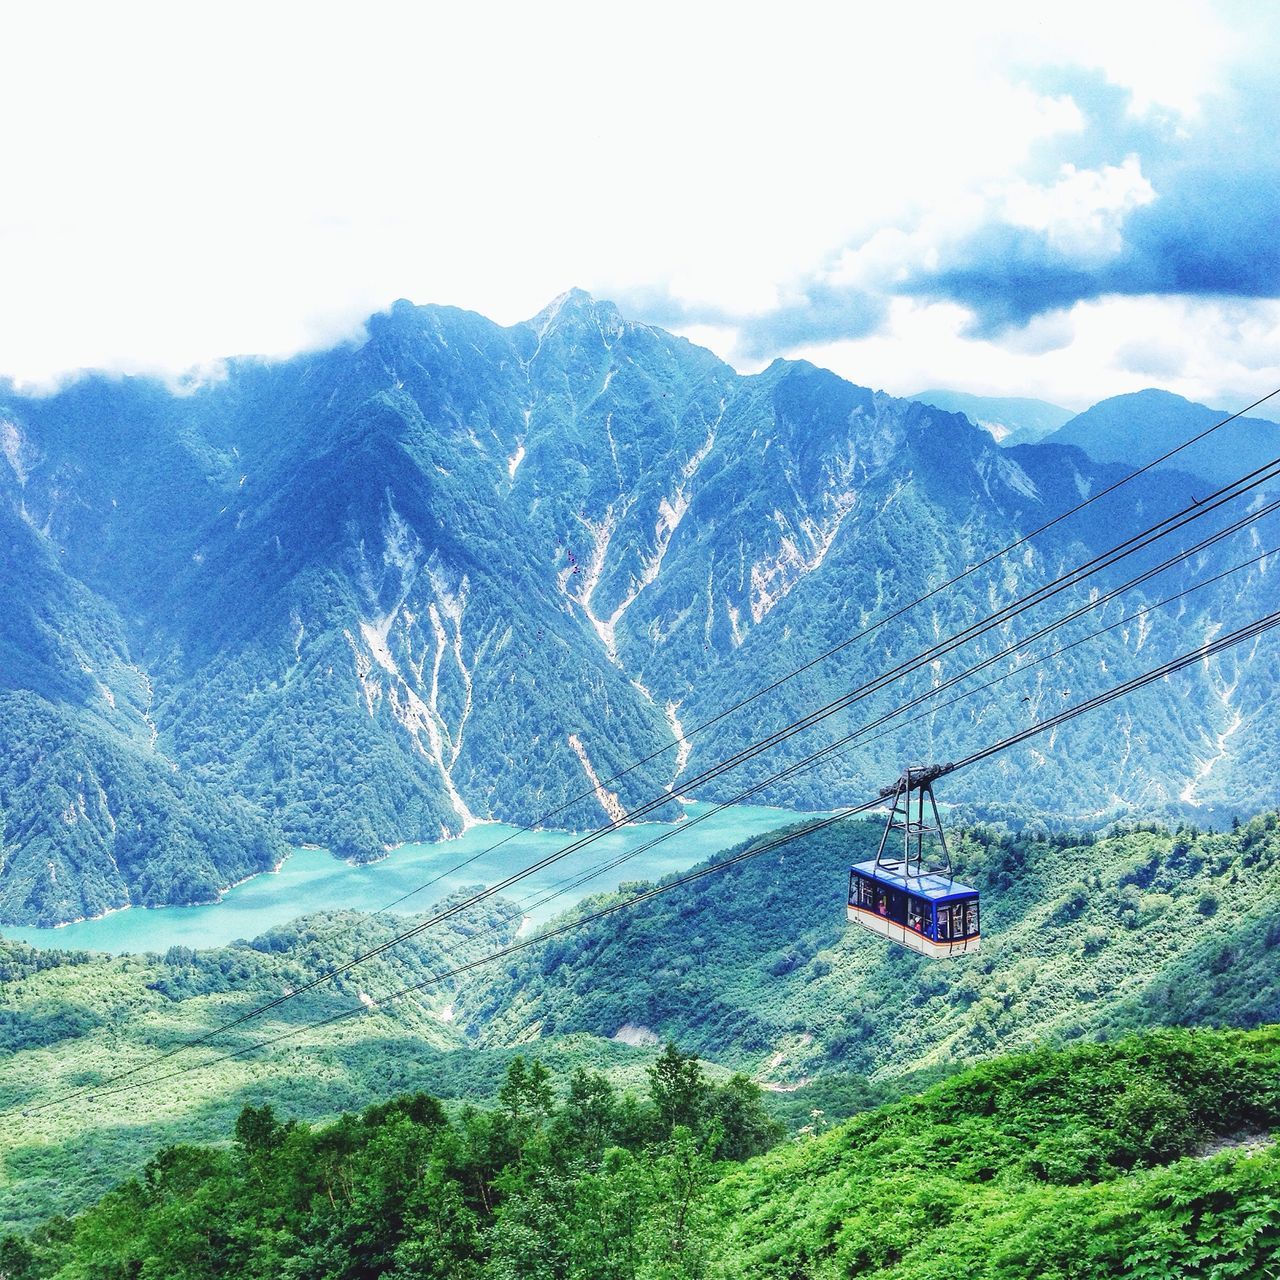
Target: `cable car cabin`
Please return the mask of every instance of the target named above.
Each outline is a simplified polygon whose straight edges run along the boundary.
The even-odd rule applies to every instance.
[[[924,955],[939,958],[980,950],[979,913],[979,891],[933,871],[913,876],[873,859],[850,867],[848,919]]]

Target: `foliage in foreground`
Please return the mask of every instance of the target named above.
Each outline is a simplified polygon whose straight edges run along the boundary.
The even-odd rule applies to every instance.
[[[1203,1275],[1215,1279],[1280,1275],[1280,1162],[1266,1134],[1280,1122],[1280,1028],[1253,1032],[1159,1031],[1118,1042],[995,1060],[824,1133],[804,1136],[752,1159],[778,1137],[760,1107],[760,1091],[742,1076],[713,1087],[694,1061],[670,1045],[649,1071],[648,1097],[618,1096],[602,1077],[579,1070],[560,1099],[542,1065],[513,1060],[494,1111],[468,1110],[452,1122],[428,1095],[403,1097],[320,1129],[278,1121],[269,1107],[243,1110],[230,1148],[172,1147],[77,1220],[53,1219],[30,1237],[0,1242],[0,1274],[7,1280],[85,1280],[121,1276],[463,1277],[478,1280],[637,1280],[739,1276],[793,1280],[890,1272],[898,1280],[926,1280],[962,1274],[993,1280]]]
[[[0,1275],[7,1280],[123,1276],[421,1276],[639,1275],[706,1245],[692,1223],[706,1213],[705,1195],[716,1160],[742,1160],[776,1143],[782,1130],[763,1110],[760,1088],[740,1075],[712,1085],[695,1059],[669,1045],[648,1070],[648,1096],[619,1095],[604,1076],[579,1068],[558,1100],[550,1072],[538,1061],[512,1060],[493,1111],[467,1109],[451,1121],[439,1101],[425,1094],[405,1096],[321,1128],[277,1120],[270,1106],[242,1110],[231,1148],[174,1146],[150,1161],[140,1179],[123,1184],[75,1220],[53,1219],[27,1240],[11,1236],[0,1247]]]
[[[1268,1135],[1280,1122],[1280,1029],[1250,1032],[1159,1030],[1106,1045],[1093,1044],[991,1060],[909,1098],[731,1172],[717,1185],[717,1251],[727,1274],[773,1280],[814,1280],[887,1272],[897,1280],[935,1280],[960,1274],[984,1280],[1100,1280],[1120,1275],[1156,1280],[1193,1276],[1257,1278],[1280,1276],[1280,1161]]]

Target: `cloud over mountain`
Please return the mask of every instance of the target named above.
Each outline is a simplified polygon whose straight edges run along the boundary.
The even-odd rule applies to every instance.
[[[1101,179],[1107,165],[1123,164],[1141,175],[1151,194],[1119,212],[1109,246],[1065,239],[1053,225],[1029,225],[1010,217],[996,218],[954,243],[939,246],[936,262],[916,265],[904,283],[904,292],[959,302],[974,311],[978,332],[989,333],[1024,324],[1043,312],[1108,295],[1174,295],[1253,299],[1280,297],[1280,208],[1275,199],[1280,163],[1274,144],[1274,127],[1280,116],[1280,93],[1271,80],[1259,78],[1223,88],[1194,123],[1154,113],[1141,126],[1134,123],[1131,97],[1083,78],[1072,87],[1087,120],[1084,139],[1064,139],[1063,154],[1074,155],[1082,149],[1107,159],[1093,174]],[[1076,210],[1082,221],[1101,220],[1108,211],[1101,181],[1095,202]],[[1065,158],[1056,186],[1081,173]],[[1039,189],[1049,199],[1051,183]]]

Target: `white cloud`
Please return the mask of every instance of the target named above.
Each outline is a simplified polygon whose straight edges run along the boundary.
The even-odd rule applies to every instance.
[[[1155,191],[1142,173],[1139,157],[1130,154],[1121,165],[1107,165],[1091,170],[1078,170],[1073,164],[1064,165],[1057,181],[1040,186],[1020,180],[1010,184],[1001,194],[1001,215],[1009,224],[1045,232],[1050,246],[1076,258],[1118,253],[1122,245],[1121,228],[1125,216],[1133,209],[1156,199]]]
[[[748,316],[769,310],[814,276],[881,287],[1001,207],[1074,242],[1103,243],[1117,216],[1143,195],[1140,164],[1067,173],[1039,188],[1022,172],[1043,142],[1079,133],[1083,118],[1069,96],[1034,91],[1034,68],[1066,60],[1100,70],[1149,101],[1191,114],[1236,46],[1220,15],[1200,4],[1075,6],[1058,13],[1022,4],[880,6],[677,4],[667,0],[635,10],[589,4],[99,4],[10,6],[0,18],[6,65],[0,88],[0,373],[37,381],[83,365],[172,371],[241,351],[281,355],[357,332],[362,317],[398,296],[467,306],[512,323],[573,283],[604,293],[666,288],[680,301]],[[886,334],[849,347],[887,362],[873,382],[920,357],[891,349],[912,335],[937,343],[935,384],[973,353],[949,310],[903,303]],[[1039,377],[1023,355],[989,356],[1004,381]]]
[[[859,341],[824,344],[796,353],[858,382],[904,396],[937,385],[981,394],[1034,396],[1077,410],[1103,398],[1158,385],[1195,401],[1234,411],[1280,385],[1280,303],[1228,304],[1217,301],[1152,298],[1110,298],[1084,303],[1034,322],[1031,337],[1019,345],[968,337],[970,315],[956,304],[927,304],[899,298],[893,305],[884,331]],[[1149,335],[1150,345],[1135,346],[1137,335]],[[1280,403],[1269,412],[1280,421]]]

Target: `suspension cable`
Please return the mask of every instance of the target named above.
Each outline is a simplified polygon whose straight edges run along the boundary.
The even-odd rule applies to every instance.
[[[874,679],[740,751],[684,784],[687,790],[700,786],[861,700],[1073,586],[1179,530],[1272,479],[1280,477],[1280,459],[1275,459],[1212,492],[1196,505],[1170,515],[1001,608]],[[441,909],[402,932],[301,985],[162,1052],[150,1060],[111,1077],[111,1081],[121,1080],[186,1050],[194,1048],[340,976],[363,963],[495,895],[669,802],[665,793],[499,881]]]
[[[883,804],[879,795],[860,804],[817,820],[756,847],[751,847],[667,882],[486,955],[415,982],[374,1003],[376,1010],[408,995],[548,941],[763,854]],[[944,775],[967,768],[1101,706],[1246,641],[1257,638],[1280,625],[1280,610],[1276,610],[1227,634],[1199,646],[1048,719],[980,749],[944,767]],[[84,1092],[92,1101],[163,1083],[370,1011],[364,1002],[323,1018],[200,1063],[189,1064],[159,1076],[123,1083],[124,1074],[110,1079],[104,1088],[89,1088],[24,1110],[27,1116],[61,1105]]]
[[[583,873],[575,873],[541,892],[544,896],[521,907],[527,913],[646,852],[670,837],[731,807],[746,802],[761,791],[808,771],[827,758],[838,758],[854,746],[864,746],[1003,681],[1123,625],[1125,618],[1091,633],[943,703],[869,738],[865,735],[1001,660],[1016,655],[1020,650],[1141,583],[1280,508],[1279,499],[1142,574],[982,660],[849,733],[816,752],[680,825],[659,834],[649,841]],[[1135,611],[1131,617],[1139,617],[1261,561],[1274,552],[1265,552],[1152,605]]]

